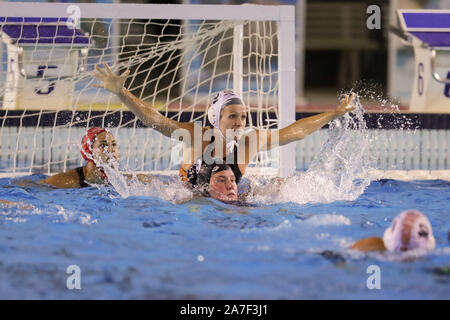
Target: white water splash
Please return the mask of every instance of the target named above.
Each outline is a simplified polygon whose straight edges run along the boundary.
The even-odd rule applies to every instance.
[[[364,117],[364,110],[357,97],[351,102],[356,108],[352,113],[353,117],[347,114],[342,117],[331,122],[328,131],[328,138],[316,156],[310,167],[306,172],[298,173],[291,177],[284,180],[275,189],[273,183],[266,183],[266,187],[253,180],[252,187],[258,189],[249,201],[270,204],[284,202],[292,202],[303,204],[312,202],[327,203],[342,200],[353,201],[359,197],[370,183],[370,176],[369,172],[372,159],[367,159],[368,150],[373,142],[374,136],[369,134]]]
[[[327,226],[331,225],[335,226],[346,225],[351,225],[351,221],[346,217],[341,215],[333,214],[319,214],[321,215],[316,215],[309,218],[304,221],[306,223],[310,224],[314,226]]]
[[[157,197],[173,203],[182,203],[192,199],[193,193],[183,185],[183,183],[177,178],[172,178],[167,181],[163,181],[156,176],[146,175],[145,182],[142,182],[135,173],[125,174],[118,170],[118,165],[103,164],[103,168],[108,178],[108,180],[121,197],[126,198],[132,196],[140,196]]]
[[[252,203],[269,204],[292,202],[300,204],[311,203],[330,203],[336,201],[354,201],[364,192],[371,182],[371,172],[375,163],[376,154],[370,151],[371,145],[377,145],[381,135],[374,133],[370,134],[363,116],[365,112],[359,100],[358,94],[351,103],[355,108],[351,115],[347,114],[331,122],[327,131],[329,137],[316,156],[309,169],[305,172],[300,172],[289,178],[272,181],[265,179],[250,179],[251,195],[245,200]],[[113,166],[105,165],[104,169],[111,183],[115,189],[122,197],[137,196],[153,196],[175,203],[181,203],[192,198],[192,192],[183,185],[177,178],[164,182],[158,179],[154,179],[149,183],[142,184],[134,175],[131,179],[127,178]],[[386,108],[387,100],[368,95],[372,98],[376,98],[385,111],[396,112],[399,108],[393,104]],[[364,96],[368,93],[363,91]]]

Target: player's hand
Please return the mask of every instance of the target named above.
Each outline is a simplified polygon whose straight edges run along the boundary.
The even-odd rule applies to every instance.
[[[92,86],[99,88],[103,88],[113,93],[118,94],[120,93],[125,83],[126,79],[130,72],[128,69],[119,76],[114,75],[114,74],[106,62],[103,62],[105,69],[103,69],[98,65],[94,66],[97,72],[93,72],[93,76],[102,82],[101,84],[95,84]]]
[[[353,111],[355,108],[355,106],[351,104],[355,96],[355,92],[354,94],[353,92],[351,96],[347,95],[344,95],[344,98],[342,99],[340,104],[336,110],[336,117],[339,117],[345,114],[345,113]]]

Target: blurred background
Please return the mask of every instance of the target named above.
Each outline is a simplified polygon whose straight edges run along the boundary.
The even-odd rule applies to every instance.
[[[388,31],[389,24],[397,25],[396,9],[450,9],[450,0],[348,0],[344,1],[322,0],[202,0],[137,0],[53,1],[28,1],[32,2],[82,2],[115,3],[220,4],[233,4],[296,5],[296,61],[297,79],[296,83],[297,93],[297,111],[316,112],[336,106],[338,94],[349,89],[369,88],[399,104],[402,111],[408,112],[414,74],[414,56],[413,49],[401,43],[399,39]],[[374,5],[380,9],[380,27],[369,30],[366,24],[370,14],[366,12],[368,7]],[[164,30],[146,30],[153,34],[164,33],[171,34],[176,23],[172,21],[171,27]],[[375,100],[367,104],[367,111],[380,111]],[[130,36],[126,44],[132,44],[133,40]],[[442,112],[447,113],[448,108],[443,108]],[[152,25],[148,28],[158,28],[158,26]]]
[[[297,43],[296,60],[297,78],[297,111],[320,111],[336,104],[338,94],[351,88],[368,87],[398,102],[401,110],[407,112],[412,86],[414,53],[411,47],[404,46],[397,37],[389,33],[388,28],[389,24],[397,24],[395,10],[400,9],[450,9],[450,0],[348,0],[344,1],[322,0],[195,0],[134,0],[60,1],[35,1],[29,2],[83,2],[116,3],[217,4],[239,4],[296,5]],[[381,15],[381,28],[369,30],[365,24],[370,15],[365,11],[372,5],[379,6]],[[378,111],[376,105],[369,106],[368,110]],[[164,30],[170,34],[172,30]]]

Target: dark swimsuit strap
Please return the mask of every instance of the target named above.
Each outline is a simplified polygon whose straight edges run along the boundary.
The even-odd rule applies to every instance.
[[[83,167],[79,167],[75,169],[78,174],[79,178],[80,187],[82,188],[85,187],[89,187],[90,185],[86,183],[84,174]]]
[[[235,176],[236,182],[237,184],[241,180],[242,176],[238,163],[238,149],[235,145],[234,147],[234,159],[233,164],[229,164]],[[213,143],[215,138],[214,134],[211,138],[211,143]],[[226,164],[226,155],[223,159],[225,162]]]
[[[235,145],[234,150],[234,162],[232,166],[231,164],[231,167],[235,175],[236,183],[237,183],[241,180],[242,176],[242,174],[239,167],[238,162],[238,149]]]
[[[185,171],[181,168],[180,167],[180,172],[185,180],[183,181],[188,181],[191,186],[195,186],[197,183],[197,169],[195,164],[194,164],[186,171]],[[235,145],[234,150],[234,163],[229,165],[231,168],[234,174],[236,179],[236,184],[237,182],[238,184],[242,177],[242,174],[239,168],[238,161],[238,149]],[[213,143],[214,141],[214,136],[212,136],[210,142]],[[226,156],[224,159],[226,164]],[[202,161],[202,166],[204,163],[204,161]]]

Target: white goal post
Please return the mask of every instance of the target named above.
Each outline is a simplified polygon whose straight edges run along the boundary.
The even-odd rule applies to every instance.
[[[129,168],[138,171],[177,170],[178,149],[155,130],[145,128],[115,97],[104,90],[91,88],[96,81],[90,76],[95,65],[107,61],[115,72],[131,69],[126,85],[136,96],[151,103],[165,115],[180,121],[201,121],[206,124],[205,112],[214,93],[224,89],[232,89],[242,95],[245,103],[250,106],[249,126],[268,128],[282,128],[295,121],[296,88],[295,83],[295,6],[236,5],[101,4],[83,3],[0,3],[0,173],[52,173],[82,162],[79,150],[80,140],[87,128],[94,126],[109,126],[119,141],[122,162]],[[277,148],[276,157],[260,155],[254,162],[255,167],[266,168],[280,176],[290,175],[295,169],[295,143]]]

